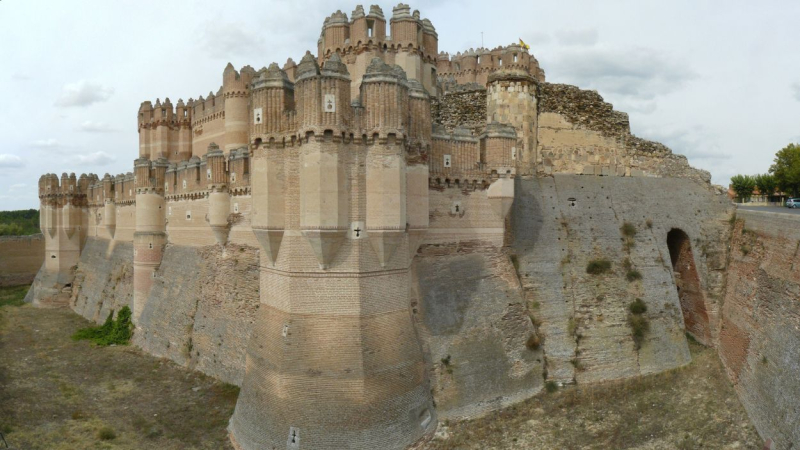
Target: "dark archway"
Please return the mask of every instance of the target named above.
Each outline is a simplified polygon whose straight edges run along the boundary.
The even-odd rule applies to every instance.
[[[711,341],[708,316],[705,305],[705,300],[697,271],[689,237],[685,232],[679,229],[671,229],[667,236],[667,240],[674,276],[685,324],[686,331],[692,335],[696,340],[705,345],[710,345]]]

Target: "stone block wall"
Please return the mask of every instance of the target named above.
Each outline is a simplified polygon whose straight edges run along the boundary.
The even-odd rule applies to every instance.
[[[777,450],[797,448],[800,443],[800,383],[798,379],[800,366],[800,216],[786,214],[739,210],[732,238],[726,290],[722,310],[718,348],[721,359],[747,412],[762,437],[774,439]]]
[[[45,252],[45,240],[42,234],[26,236],[0,236],[0,287],[30,284],[43,264]]]
[[[517,193],[512,212],[513,251],[518,262],[518,272],[528,308],[541,324],[538,329],[543,339],[548,378],[561,382],[589,383],[653,373],[688,364],[690,356],[685,340],[683,317],[674,279],[666,235],[674,228],[681,229],[690,237],[702,287],[707,294],[705,301],[712,327],[716,324],[721,293],[724,285],[723,273],[730,205],[726,198],[708,192],[703,186],[674,179],[556,175],[551,178],[517,179]],[[629,303],[640,297],[648,307],[646,316],[651,328],[638,349],[628,323]],[[593,260],[608,260],[612,267],[608,273],[597,275],[587,274],[587,264]],[[626,222],[635,226],[636,233],[627,244],[620,229]],[[642,275],[640,280],[627,281],[626,259]]]

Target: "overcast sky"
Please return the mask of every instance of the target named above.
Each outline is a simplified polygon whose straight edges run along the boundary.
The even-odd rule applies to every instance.
[[[732,174],[766,172],[776,151],[791,142],[800,142],[800,2],[675,0],[669,1],[516,1],[438,0],[410,5],[432,21],[439,35],[439,49],[452,53],[481,45],[481,30],[486,48],[525,40],[544,69],[549,82],[568,83],[596,90],[619,110],[629,113],[633,134],[664,143],[678,153],[688,156],[692,165],[711,171],[715,183],[726,185]],[[173,103],[217,91],[226,62],[258,69],[274,61],[282,65],[289,56],[297,62],[306,50],[315,50],[323,18],[339,8],[349,15],[357,3],[307,0],[277,1],[150,1],[80,1],[0,0],[0,159],[0,210],[38,208],[37,180],[44,172],[128,173],[138,153],[136,114],[141,101],[169,97]],[[394,3],[381,3],[388,20]]]

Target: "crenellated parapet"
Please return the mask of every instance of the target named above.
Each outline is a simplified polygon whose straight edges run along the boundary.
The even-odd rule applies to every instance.
[[[430,20],[421,18],[418,10],[411,11],[409,5],[400,3],[393,10],[389,24],[391,34],[387,36],[386,19],[381,8],[373,4],[367,13],[361,4],[353,11],[349,22],[346,13],[337,11],[325,19],[318,43],[318,62],[322,64],[336,53],[341,58],[354,82],[352,86],[352,97],[356,96],[367,65],[374,58],[378,58],[389,64],[397,64],[408,74],[408,78],[419,81],[431,95],[436,95],[436,90],[438,47],[438,36],[434,27]]]
[[[545,82],[545,74],[539,65],[538,61],[529,51],[518,44],[513,44],[506,46],[500,46],[490,50],[486,48],[470,49],[464,52],[459,52],[452,56],[445,52],[440,53],[437,58],[437,69],[439,77],[443,79],[452,78],[459,84],[476,83],[485,86],[491,74],[499,70],[512,71],[520,71],[530,75],[540,82]]]

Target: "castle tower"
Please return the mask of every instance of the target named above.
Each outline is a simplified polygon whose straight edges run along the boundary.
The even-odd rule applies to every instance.
[[[320,57],[343,51],[345,47],[346,43],[350,38],[350,25],[348,21],[347,15],[340,10],[337,11],[325,19],[321,36],[322,42],[321,52],[319,53]]]
[[[367,69],[362,93],[366,135],[352,136],[350,90],[347,71],[333,57],[320,69],[312,55],[306,55],[298,67],[296,92],[299,139],[263,143],[255,150],[252,180],[255,215],[265,236],[271,231],[281,234],[280,249],[267,251],[261,262],[261,301],[248,347],[245,377],[229,431],[238,449],[403,449],[435,429],[435,417],[423,355],[410,315],[410,245],[405,223],[411,220],[406,204],[409,179],[419,181],[415,196],[427,196],[427,178],[418,180],[419,171],[409,176],[406,146],[409,110],[408,89],[403,72],[376,60]],[[415,226],[423,227],[421,218],[414,218]]]
[[[139,158],[150,158],[152,142],[152,133],[153,107],[151,101],[145,101],[140,106],[137,119],[138,124],[139,142]]]
[[[177,134],[176,147],[177,155],[171,154],[168,159],[172,162],[187,161],[192,155],[192,139],[191,130],[192,108],[184,103],[182,99],[179,99],[176,109]],[[190,98],[189,104],[193,103]]]
[[[133,247],[134,251],[133,297],[132,320],[136,324],[144,309],[152,287],[154,275],[162,260],[166,238],[165,203],[163,190],[166,171],[169,165],[168,160],[161,158],[152,162],[144,158],[139,158],[134,162],[135,174],[136,202],[136,218]]]
[[[103,225],[111,238],[113,239],[116,227],[116,210],[114,186],[114,179],[108,174],[105,175],[102,181],[103,189],[103,200],[104,204],[103,209]]]
[[[249,90],[248,86],[256,72],[249,66],[244,67],[238,73],[229,62],[223,73],[223,87],[225,119],[224,129],[225,133],[225,143],[224,154],[229,154],[231,150],[248,145],[249,117]]]
[[[517,173],[521,175],[534,174],[541,162],[537,150],[537,80],[525,70],[514,69],[497,71],[489,75],[487,89],[487,122],[498,122],[512,125],[517,131],[517,145],[515,150]],[[504,58],[514,58],[505,53]]]
[[[230,225],[228,219],[230,212],[230,197],[228,189],[228,175],[226,169],[225,155],[216,144],[212,143],[209,147],[206,156],[207,168],[206,175],[209,194],[209,211],[208,215],[209,223],[218,244],[223,245],[227,242]]]
[[[86,191],[82,190],[74,173],[70,174],[63,173],[60,181],[56,174],[47,174],[40,177],[39,184],[40,210],[40,223],[45,239],[45,269],[56,281],[59,286],[64,286],[72,281],[72,267],[78,263],[81,249],[86,230]],[[82,174],[81,181],[86,178]]]

